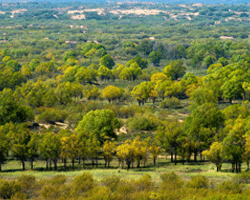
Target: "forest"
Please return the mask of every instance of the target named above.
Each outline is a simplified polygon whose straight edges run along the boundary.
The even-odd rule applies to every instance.
[[[174,199],[249,199],[250,125],[250,51],[249,27],[250,4],[245,4],[175,4],[153,3],[113,3],[99,4],[75,2],[76,3],[21,2],[23,3],[0,3],[0,199]]]

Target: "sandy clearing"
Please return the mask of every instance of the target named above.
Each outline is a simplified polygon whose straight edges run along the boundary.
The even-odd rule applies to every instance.
[[[220,36],[220,39],[235,39],[232,37],[224,36]]]
[[[195,3],[197,4],[192,4],[192,6],[201,7],[204,5],[200,3]]]
[[[80,13],[87,12],[96,12],[100,15],[104,14],[104,9],[86,9],[82,10],[70,10],[69,9],[68,14]]]
[[[111,13],[116,14],[114,15],[125,14],[129,14],[144,15],[156,15],[160,13],[170,14],[169,13],[168,11],[163,11],[155,9],[138,9],[140,8],[136,9],[124,10],[121,9],[108,11]]]
[[[76,19],[81,20],[82,19],[86,19],[85,15],[83,14],[79,15],[75,15],[71,16],[71,19]]]
[[[58,18],[58,16],[54,14],[53,16],[56,18]]]
[[[5,14],[5,12],[1,11],[0,10],[0,14]]]
[[[26,9],[19,9],[11,11],[12,15],[9,17],[14,18],[14,15],[17,13],[23,13],[29,10]]]

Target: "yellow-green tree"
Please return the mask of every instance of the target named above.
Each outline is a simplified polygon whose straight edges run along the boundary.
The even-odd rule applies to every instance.
[[[120,100],[121,96],[122,98],[123,91],[122,89],[112,85],[107,86],[106,88],[104,88],[102,96],[104,97],[102,98],[106,98],[109,102],[110,104],[110,102],[115,100],[116,99]]]
[[[149,147],[149,150],[151,154],[154,164],[155,167],[156,164],[156,160],[161,151],[161,148],[159,146],[158,147],[154,141]]]
[[[127,166],[127,170],[129,170],[133,161],[134,161],[135,156],[134,155],[134,150],[131,144],[132,141],[130,140],[126,140],[124,143],[124,144],[119,145],[116,150],[118,159],[123,163],[125,161]]]
[[[207,157],[210,161],[216,165],[217,169],[217,171],[220,171],[222,166],[223,156],[222,148],[223,148],[222,144],[218,142],[214,142],[210,147],[210,149],[208,150],[203,151],[202,154]]]
[[[108,165],[108,169],[110,165],[111,160],[112,162],[114,151],[115,153],[115,143],[111,141],[108,141],[108,140],[104,142],[103,149],[103,154],[105,162],[105,169]]]
[[[73,169],[74,171],[74,166],[75,158],[77,157],[78,151],[78,142],[76,134],[71,134],[73,135],[62,137],[61,140],[61,158],[63,159],[64,163],[64,168],[66,169],[67,158],[71,159]]]
[[[154,86],[152,82],[142,82],[142,83],[134,87],[131,93],[131,96],[135,99],[137,100],[139,105],[143,104],[144,106],[144,104],[150,96],[151,92],[154,90]]]
[[[149,148],[148,139],[144,140],[145,141],[140,141],[140,137],[136,137],[132,142],[131,144],[130,144],[133,150],[134,157],[137,162],[137,168],[140,168],[140,165],[141,161],[144,161],[144,167],[148,158],[148,151],[149,153],[148,148]]]
[[[249,167],[250,155],[250,137],[249,136],[245,136],[245,142],[246,140],[245,144],[244,159],[246,161],[247,165],[247,171],[249,171]]]
[[[83,92],[82,92],[84,97],[88,100],[92,100],[90,99],[96,100],[100,95],[100,91],[98,87],[94,85],[92,85],[88,84],[83,87]]]

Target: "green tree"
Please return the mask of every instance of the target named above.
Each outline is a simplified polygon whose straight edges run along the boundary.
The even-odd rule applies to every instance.
[[[150,53],[153,49],[153,42],[151,40],[147,39],[143,39],[143,41],[142,39],[137,47],[138,50],[146,55],[149,55]]]
[[[0,134],[1,141],[0,144],[0,171],[2,170],[1,166],[3,165],[6,160],[6,158],[9,148],[9,143],[7,137],[2,131],[1,129]]]
[[[28,149],[29,151],[28,145],[30,141],[31,137],[31,134],[26,124],[21,124],[17,126],[15,132],[10,133],[11,144],[12,148],[13,156],[20,160],[22,164],[23,170],[25,170],[25,161],[27,160],[28,156]]]
[[[156,51],[152,51],[149,55],[149,59],[151,63],[153,63],[154,66],[159,66],[160,61],[161,57],[161,54],[160,53]]]
[[[222,64],[222,66],[224,66],[228,65],[228,62],[226,58],[225,57],[221,57],[220,59],[219,57],[218,63]]]
[[[208,56],[204,58],[204,64],[205,64],[207,68],[216,61],[216,58],[212,56]]]
[[[40,64],[40,60],[38,59],[34,59],[30,62],[29,66],[32,72],[33,71],[34,71],[39,64]]]
[[[171,157],[171,162],[175,161],[175,166],[177,163],[177,157],[178,149],[180,145],[179,139],[183,134],[183,130],[182,126],[179,122],[175,121],[171,122],[169,122],[164,126],[158,127],[156,134],[156,139],[161,146],[165,151],[170,153]],[[174,154],[174,159],[173,157]]]
[[[116,117],[113,111],[106,109],[102,109],[104,110],[97,110],[88,112],[79,123],[76,129],[76,131],[85,131],[88,133],[93,133],[102,144],[107,138],[115,138],[117,137],[114,131],[115,129],[120,128],[120,123]]]
[[[34,118],[34,114],[31,108],[26,106],[20,105],[16,100],[14,97],[13,92],[11,89],[5,89],[1,92],[0,93],[0,125],[2,125],[6,123],[11,122],[19,123],[31,120],[35,119]]]
[[[39,135],[35,133],[34,133],[30,135],[32,136],[31,137],[29,143],[27,145],[28,150],[28,154],[27,157],[29,158],[31,166],[31,170],[33,170],[33,163],[35,159],[39,156],[38,151],[38,147]]]
[[[100,59],[99,63],[101,67],[102,65],[108,68],[108,69],[112,69],[112,68],[115,64],[112,58],[109,54],[108,54],[104,56]]]
[[[232,79],[225,81],[221,88],[223,91],[223,96],[224,98],[229,100],[230,104],[234,98],[235,99],[242,98],[242,94],[244,94],[244,89],[242,87],[242,82],[236,78],[232,78]]]
[[[61,151],[61,145],[60,136],[55,134],[56,133],[48,132],[43,135],[40,143],[39,144],[39,150],[42,157],[42,158],[46,160],[46,168],[48,171],[48,160],[51,159],[54,163],[54,169],[57,170],[57,162],[59,158]]]
[[[240,118],[236,120],[234,125],[233,125],[231,130],[225,138],[224,138],[222,143],[223,147],[223,151],[225,155],[225,159],[227,159],[231,161],[232,165],[232,172],[237,172],[235,173],[241,172],[241,163],[243,162],[244,154],[245,136],[244,138],[246,124],[244,119],[240,119]]]
[[[179,60],[175,60],[177,61],[171,61],[169,65],[168,65],[164,68],[163,73],[169,77],[173,78],[171,79],[173,80],[177,80],[177,79],[182,77],[185,73],[186,71],[186,67],[182,65],[184,64],[183,61]]]
[[[131,64],[136,63],[137,63],[140,68],[143,69],[147,68],[148,63],[147,60],[143,59],[139,56],[138,55],[136,56],[132,59],[127,62],[126,65],[126,66],[130,67]]]

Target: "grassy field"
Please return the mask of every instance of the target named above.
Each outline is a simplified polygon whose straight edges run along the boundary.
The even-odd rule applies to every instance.
[[[137,168],[131,168],[128,172],[126,169],[122,169],[118,168],[118,162],[115,158],[111,163],[111,167],[108,169],[104,169],[104,165],[103,160],[99,160],[98,167],[92,168],[90,161],[85,163],[85,168],[82,168],[82,165],[76,164],[76,169],[73,171],[71,167],[71,163],[68,163],[68,170],[63,170],[63,166],[61,162],[58,163],[58,171],[48,170],[47,172],[45,169],[45,161],[36,161],[34,164],[34,170],[30,170],[29,162],[26,163],[27,171],[22,171],[21,164],[19,161],[9,161],[2,166],[2,171],[0,174],[0,178],[8,179],[15,179],[23,174],[33,175],[39,179],[43,178],[48,179],[56,175],[61,174],[65,175],[67,177],[67,181],[70,182],[74,177],[83,173],[84,172],[88,172],[93,175],[96,180],[100,180],[106,177],[109,177],[114,175],[124,179],[137,179],[141,177],[147,173],[151,176],[156,183],[160,181],[160,176],[162,173],[174,171],[176,174],[180,175],[183,180],[189,180],[192,176],[201,175],[205,176],[211,181],[216,184],[227,180],[231,180],[236,175],[230,172],[231,164],[227,163],[223,164],[221,172],[217,172],[214,164],[208,162],[188,163],[183,164],[179,163],[176,166],[163,156],[157,160],[157,165],[153,166],[152,162],[150,159],[145,167]],[[246,171],[246,166],[244,163],[242,166],[242,171]]]

